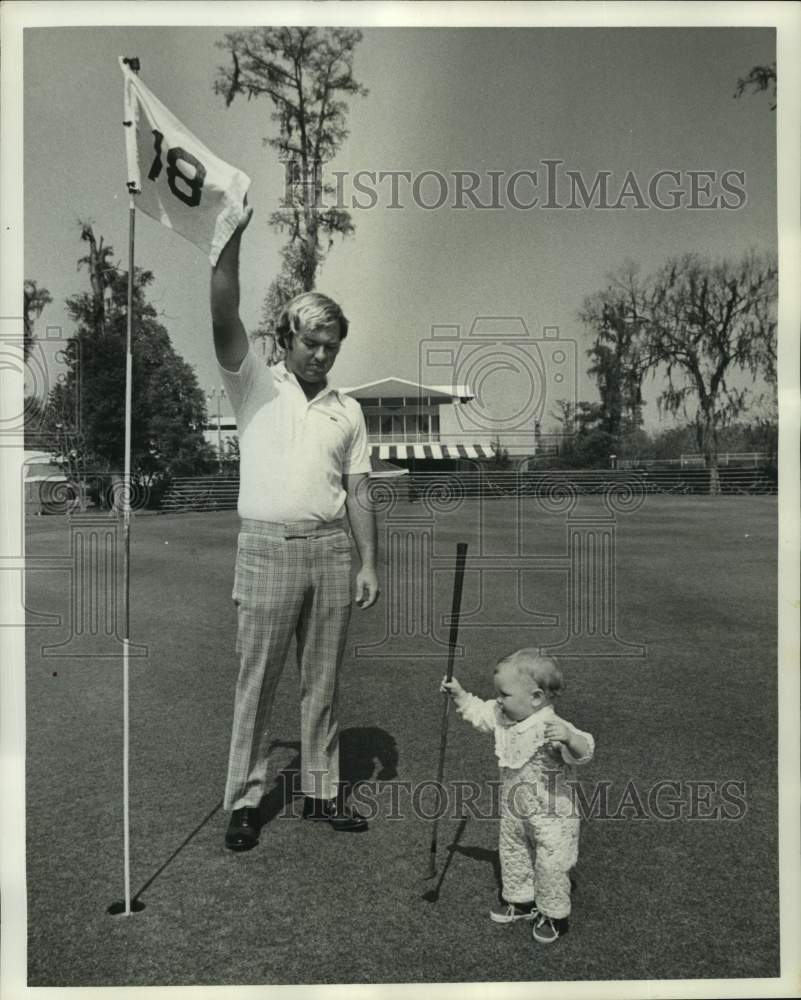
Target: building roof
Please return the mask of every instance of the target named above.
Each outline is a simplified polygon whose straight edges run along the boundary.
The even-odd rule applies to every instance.
[[[388,377],[380,380],[351,387],[342,387],[340,391],[359,399],[373,399],[381,397],[411,397],[430,396],[436,399],[465,402],[472,400],[474,395],[466,384],[456,385],[429,385],[421,384],[397,377]]]
[[[387,461],[410,459],[432,459],[436,460],[449,459],[462,459],[491,458],[495,450],[490,446],[474,443],[465,442],[457,443],[452,442],[404,443],[391,444],[390,443],[371,443],[371,455],[373,461]]]

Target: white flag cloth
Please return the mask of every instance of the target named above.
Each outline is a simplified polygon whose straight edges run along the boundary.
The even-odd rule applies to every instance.
[[[213,266],[243,215],[245,195],[250,185],[250,177],[218,158],[179,121],[152,93],[120,57],[120,65],[124,78],[124,103],[128,188],[137,195],[135,205],[148,215],[181,235],[207,253]]]

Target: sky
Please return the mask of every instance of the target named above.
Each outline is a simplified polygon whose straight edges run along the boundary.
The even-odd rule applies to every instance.
[[[392,209],[388,184],[380,186],[377,206],[351,209],[356,235],[335,244],[318,279],[318,288],[339,300],[351,322],[351,332],[332,374],[335,384],[354,385],[393,375],[416,380],[422,375],[419,358],[433,327],[459,327],[450,336],[467,337],[476,317],[522,318],[533,337],[554,326],[579,358],[578,399],[597,399],[597,392],[584,371],[591,337],[577,317],[584,297],[606,286],[608,274],[630,257],[647,273],[675,255],[693,250],[714,259],[776,249],[776,120],[766,93],[733,99],[737,78],[775,58],[775,31],[770,28],[367,28],[353,58],[355,75],[370,95],[350,99],[349,135],[329,170],[346,171],[345,197],[355,194],[350,178],[358,171],[439,171],[448,181],[448,203],[439,209],[414,206],[408,184],[400,183],[400,208]],[[282,238],[266,224],[283,191],[283,170],[263,138],[272,133],[269,101],[236,99],[228,109],[211,87],[226,54],[215,47],[225,28],[26,28],[24,122],[25,275],[50,289],[54,301],[36,325],[72,331],[62,302],[87,287],[87,274],[75,267],[84,250],[76,220],[92,220],[124,269],[127,265],[127,214],[119,55],[138,55],[143,81],[206,146],[253,178],[249,198],[256,211],[242,248],[242,316],[250,330],[259,322],[263,295],[277,267]],[[545,192],[545,160],[563,160],[560,170],[579,170],[588,188],[599,171],[610,171],[610,203],[630,170],[643,192],[657,171],[679,171],[686,199],[692,171],[741,171],[739,208],[659,210],[646,194],[647,207],[611,209],[515,208],[504,195],[506,180],[516,171],[538,171],[537,192],[524,177],[515,189],[522,204]],[[218,387],[208,316],[208,261],[194,246],[140,213],[136,233],[136,264],[155,272],[151,295],[178,353],[194,367],[203,389]],[[501,209],[453,209],[454,171],[475,171],[481,178],[480,199],[489,201],[489,171],[502,173]],[[487,380],[488,405],[500,407],[520,389],[515,375],[501,372]],[[646,384],[646,425],[657,429],[659,380]],[[432,178],[419,189],[429,205],[437,199]],[[556,200],[569,202],[568,187],[559,187]],[[712,195],[726,193],[713,181]]]

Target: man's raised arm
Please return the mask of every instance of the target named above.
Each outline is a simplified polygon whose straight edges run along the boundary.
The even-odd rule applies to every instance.
[[[241,237],[251,218],[253,208],[248,208],[233,234],[221,252],[216,265],[212,270],[210,288],[211,310],[215,351],[219,364],[227,370],[236,371],[247,354],[249,346],[247,334],[239,316],[239,257]]]

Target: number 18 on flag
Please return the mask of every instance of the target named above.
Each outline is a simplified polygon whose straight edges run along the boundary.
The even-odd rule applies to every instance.
[[[137,195],[136,206],[152,218],[175,231],[206,253],[213,266],[242,216],[245,196],[250,185],[250,178],[215,155],[182,124],[146,87],[121,56],[119,62],[124,78],[124,118],[129,192]]]

